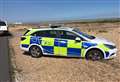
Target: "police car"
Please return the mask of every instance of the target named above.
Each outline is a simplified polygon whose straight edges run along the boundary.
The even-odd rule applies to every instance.
[[[8,31],[8,26],[6,21],[0,21],[0,32],[2,32],[7,33]]]
[[[61,56],[70,57],[81,57],[93,60],[108,59],[112,58],[116,56],[117,49],[114,43],[111,42],[105,39],[100,38],[90,35],[87,34],[80,31],[76,28],[64,27],[60,27],[52,26],[49,28],[31,29],[27,30],[23,36],[21,36],[21,42],[20,47],[21,49],[30,53],[32,57],[33,57],[37,58],[42,56],[43,55]]]

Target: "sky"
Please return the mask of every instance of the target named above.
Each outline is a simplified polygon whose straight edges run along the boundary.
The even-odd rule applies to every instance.
[[[120,0],[0,0],[0,19],[2,19],[6,20],[10,22],[34,22],[47,21],[64,20],[70,20],[87,19],[105,18],[113,18],[120,17]]]

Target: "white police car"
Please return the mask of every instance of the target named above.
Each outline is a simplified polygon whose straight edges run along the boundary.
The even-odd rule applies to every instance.
[[[23,36],[21,36],[21,41],[20,48],[25,51],[30,52],[31,56],[34,57],[41,57],[43,55],[61,56],[72,57],[81,57],[94,60],[104,59],[108,59],[112,58],[116,56],[117,49],[114,43],[111,42],[105,39],[100,38],[90,35],[87,34],[80,31],[79,29],[67,27],[57,27],[53,26],[55,27],[49,28],[31,29],[27,30]]]

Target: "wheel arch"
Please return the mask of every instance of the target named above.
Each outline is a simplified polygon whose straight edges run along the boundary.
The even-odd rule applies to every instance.
[[[36,46],[40,48],[42,52],[43,53],[44,53],[43,50],[42,46],[37,44],[31,44],[29,47],[28,52],[32,46]]]
[[[103,58],[105,58],[105,53],[103,49],[96,47],[92,47],[88,48],[85,52],[85,58],[87,54],[90,50],[91,50],[95,49],[101,51],[103,54]]]

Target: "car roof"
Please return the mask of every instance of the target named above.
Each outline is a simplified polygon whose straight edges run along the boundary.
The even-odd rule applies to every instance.
[[[80,28],[68,27],[62,27],[52,28],[49,27],[45,28],[32,28],[27,30],[30,30],[30,32],[26,34],[28,35],[38,31],[51,30],[62,30],[71,31],[79,29]],[[84,37],[86,39],[83,35],[82,37]]]
[[[67,27],[61,27],[53,28],[47,27],[49,28],[34,28],[28,29],[32,31],[33,30],[37,31],[48,30],[64,30],[71,31],[75,28]]]

